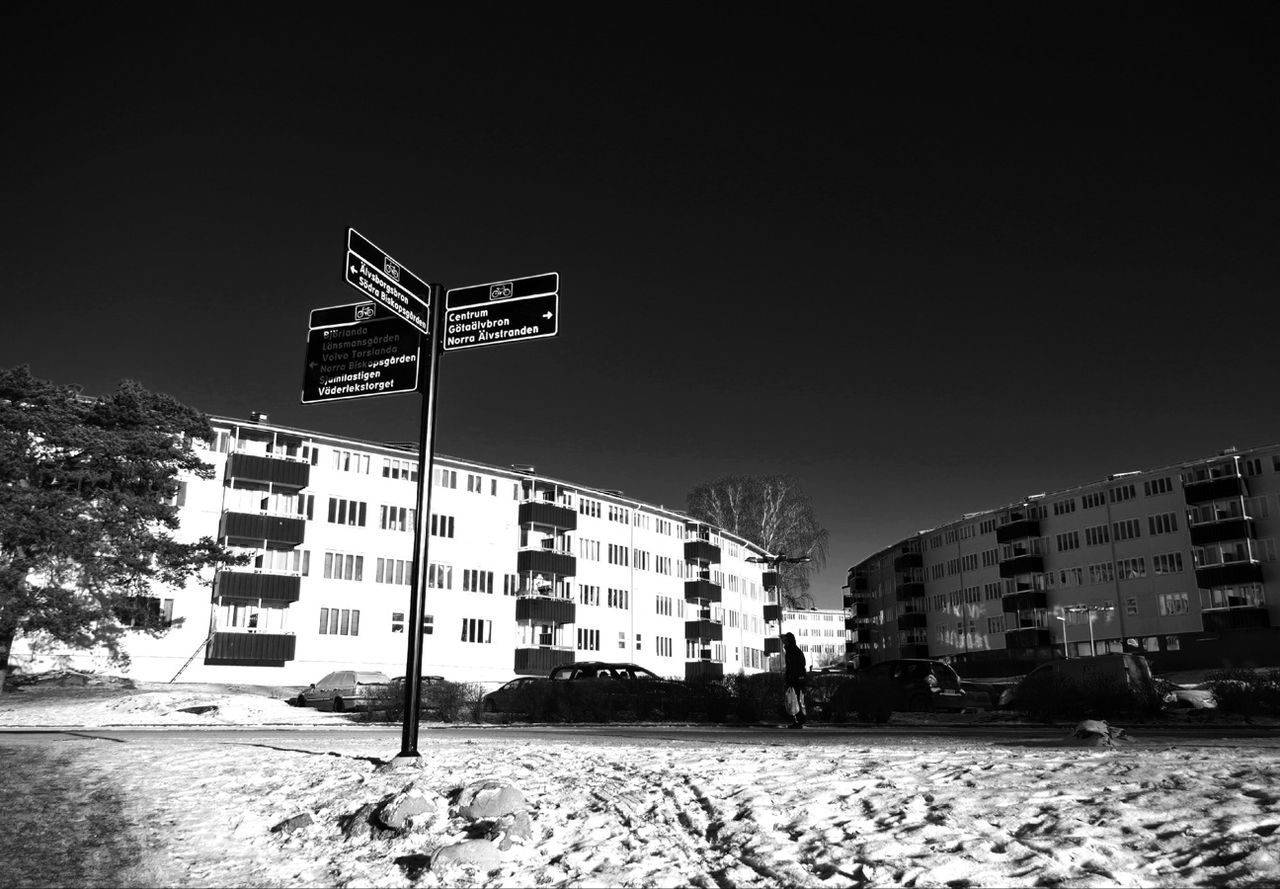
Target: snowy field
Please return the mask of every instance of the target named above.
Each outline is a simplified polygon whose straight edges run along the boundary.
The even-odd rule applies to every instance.
[[[6,886],[557,886],[950,886],[1267,886],[1280,884],[1280,761],[1273,746],[1127,743],[1082,747],[1066,728],[1060,740],[1011,742],[821,738],[820,732],[762,736],[745,742],[572,743],[425,730],[417,767],[389,767],[399,737],[340,738],[320,729],[279,736],[180,743],[157,736],[120,742],[94,739],[90,731],[0,743],[0,789]],[[206,725],[351,725],[344,717],[295,708],[260,694],[87,688],[0,696],[0,726]],[[508,784],[503,811],[467,811],[477,781]],[[180,711],[188,707],[217,707],[198,715]]]

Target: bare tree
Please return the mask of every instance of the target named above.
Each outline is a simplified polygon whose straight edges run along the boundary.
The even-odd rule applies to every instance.
[[[691,517],[716,525],[756,544],[772,555],[807,556],[812,561],[801,564],[778,565],[780,601],[787,607],[802,608],[811,606],[812,599],[808,592],[810,572],[825,566],[829,535],[819,524],[811,501],[795,477],[788,475],[730,476],[697,486],[687,496],[687,511]]]

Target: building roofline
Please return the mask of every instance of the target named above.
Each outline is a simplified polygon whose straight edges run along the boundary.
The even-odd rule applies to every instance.
[[[768,551],[748,540],[711,523],[693,518],[682,510],[622,496],[621,492],[600,488],[539,473],[523,471],[436,452],[433,463],[444,460],[462,467],[472,467],[513,480],[530,478],[570,488],[577,492],[605,501],[632,508],[641,508],[678,522],[698,522],[715,528],[719,535],[762,555],[771,555]],[[209,414],[211,424],[233,425],[313,438],[326,443],[354,445],[376,450],[390,456],[417,461],[417,444],[381,442],[290,426],[266,420],[245,419]]]

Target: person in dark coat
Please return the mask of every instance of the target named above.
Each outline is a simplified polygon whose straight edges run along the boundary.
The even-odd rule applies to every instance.
[[[793,633],[787,632],[781,636],[784,652],[784,680],[789,695],[794,691],[796,711],[790,714],[790,705],[787,709],[792,718],[792,728],[800,729],[806,720],[805,691],[807,672],[805,655],[798,646]]]

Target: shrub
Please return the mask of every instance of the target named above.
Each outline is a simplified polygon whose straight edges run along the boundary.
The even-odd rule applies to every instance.
[[[479,708],[484,692],[483,687],[476,683],[445,682],[422,686],[419,721],[436,720],[447,722],[478,721]],[[402,722],[404,713],[404,691],[402,686],[390,685],[379,689],[370,699],[369,709],[363,713],[364,721],[379,721]]]
[[[1264,673],[1246,669],[1235,668],[1216,671],[1206,676],[1206,684],[1213,693],[1220,712],[1237,714],[1248,717],[1263,714],[1273,715],[1280,714],[1280,669],[1272,669]]]

